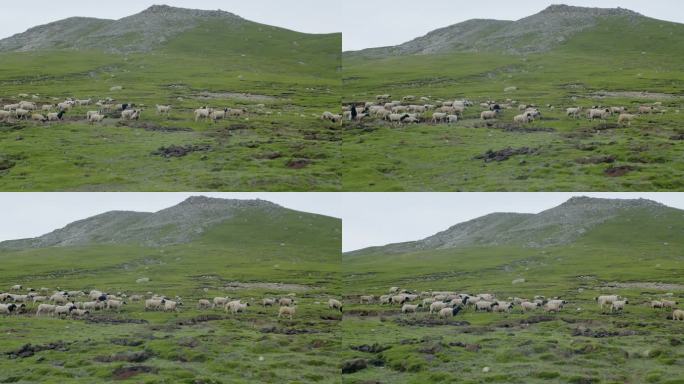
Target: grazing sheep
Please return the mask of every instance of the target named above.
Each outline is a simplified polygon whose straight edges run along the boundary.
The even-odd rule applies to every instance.
[[[62,120],[62,118],[65,113],[63,110],[57,113],[49,113],[47,114],[47,118],[49,121],[53,121]]]
[[[129,299],[133,302],[142,301],[144,297],[141,295],[137,295],[131,295]]]
[[[241,303],[240,300],[236,300],[230,302],[226,304],[224,308],[227,313],[230,310],[232,314],[236,314],[241,312],[245,312],[246,308],[251,305],[248,303]]]
[[[459,118],[458,115],[448,115],[447,118],[448,123],[451,124],[457,123]]]
[[[398,295],[395,295],[390,297],[390,303],[395,304],[403,305],[405,302],[409,301],[409,298],[406,296],[402,294]]]
[[[96,122],[100,122],[104,120],[105,116],[101,114],[97,113],[93,114],[91,114],[88,118],[88,119],[91,124]]]
[[[149,299],[145,300],[145,310],[156,310],[163,309],[166,301],[165,299],[161,299],[155,298],[153,299]]]
[[[563,302],[558,300],[551,300],[545,304],[544,309],[547,312],[560,312],[563,308]]]
[[[524,301],[520,303],[521,309],[522,307],[523,312],[532,311],[540,307],[541,307],[541,303],[535,302]]]
[[[678,302],[669,300],[662,300],[663,308],[666,308],[673,309],[676,305],[680,304]]]
[[[678,309],[673,311],[672,318],[675,321],[684,321],[684,310],[683,310]]]
[[[567,108],[566,110],[566,114],[567,116],[571,116],[576,119],[577,118],[579,118],[582,108],[580,107],[574,107],[572,108]]]
[[[164,311],[177,311],[178,309],[177,307],[181,305],[179,302],[171,300],[165,300],[164,305]]]
[[[360,296],[360,303],[362,304],[366,303],[371,304],[374,302],[374,296],[370,295],[362,295],[364,296]]]
[[[42,105],[41,108],[42,111],[51,111],[54,107],[53,105],[49,104],[44,104],[46,105]]]
[[[212,304],[209,300],[205,299],[199,299],[198,302],[198,309],[207,309],[212,307]]]
[[[429,309],[429,313],[431,314],[435,312],[439,312],[443,309],[447,307],[447,304],[441,301],[436,301],[432,303],[431,302]]]
[[[401,312],[404,313],[409,313],[409,312],[413,313],[417,312],[418,308],[422,307],[422,304],[413,305],[409,304],[404,304],[401,309]]]
[[[19,108],[22,109],[28,110],[29,111],[33,111],[37,109],[37,108],[36,104],[32,102],[22,101],[19,104]]]
[[[214,297],[213,302],[212,308],[219,306],[224,306],[231,300],[227,297]]]
[[[509,312],[513,309],[514,305],[512,302],[499,301],[497,306],[496,306],[492,309],[496,312]]]
[[[381,305],[387,304],[391,304],[391,296],[389,295],[382,295],[379,297],[379,301]]]
[[[169,105],[156,105],[157,114],[160,115],[164,115],[168,116],[170,112],[171,108],[171,106]]]
[[[652,309],[660,308],[661,309],[663,308],[663,304],[662,301],[651,301],[650,305]]]
[[[338,310],[341,312],[342,312],[342,304],[339,300],[333,299],[329,299],[328,304],[329,309],[333,309]]]
[[[384,94],[382,95],[378,95],[376,96],[376,100],[381,101],[389,100],[391,97],[392,96],[388,94]]]
[[[35,113],[31,115],[31,120],[36,121],[44,122],[48,120],[44,115],[36,113]]]
[[[8,305],[6,304],[0,304],[0,314],[4,314],[9,315],[14,311],[17,309],[17,305],[13,303],[12,303]]]
[[[400,291],[400,288],[398,287],[390,287],[389,292],[391,294],[392,294],[396,293]]]
[[[475,303],[475,310],[478,311],[485,311],[490,312],[494,310],[497,305],[498,307],[498,302],[492,302],[484,300],[482,300]]]
[[[1,112],[0,110],[0,121],[4,121],[9,120],[9,119],[11,116],[11,112],[2,110]]]
[[[213,112],[213,108],[202,107],[204,108],[196,109],[194,112],[195,119],[196,123],[199,119],[209,119],[211,112]]]
[[[613,312],[624,311],[625,305],[630,303],[627,301],[629,300],[620,300],[616,301],[613,301],[611,305],[611,312]]]
[[[602,295],[595,298],[594,299],[599,305],[602,311],[605,305],[612,305],[613,301],[618,301],[619,299],[620,298],[616,295]]]
[[[106,308],[108,309],[112,309],[118,311],[124,306],[122,305],[126,303],[124,301],[110,299],[106,301]]]
[[[291,306],[295,304],[295,303],[294,299],[290,298],[280,298],[278,301],[279,306]]]
[[[587,115],[588,119],[593,120],[598,119],[602,120],[606,120],[611,116],[610,109],[606,109],[608,108],[602,109],[593,108],[588,111]]]
[[[19,108],[21,109],[18,109],[14,110],[15,117],[19,119],[28,119],[30,113],[28,110]]]
[[[388,115],[387,116],[387,120],[394,123],[401,123],[402,121],[411,116],[408,114],[402,114],[392,113]]]
[[[443,112],[437,112],[433,113],[431,121],[433,123],[439,123],[447,121],[448,114]]]
[[[532,114],[530,113],[527,113],[523,114],[514,116],[514,122],[520,124],[527,124],[533,121]]]
[[[121,115],[121,119],[124,120],[138,120],[141,110],[135,109],[131,109],[133,110],[126,110],[122,111]]]
[[[84,317],[89,316],[90,312],[90,311],[82,309],[73,309],[71,312],[71,316],[76,317]]]
[[[48,297],[46,296],[39,296],[37,295],[32,298],[33,303],[42,302],[43,302],[47,301]]]
[[[57,304],[66,304],[68,301],[68,297],[64,295],[61,293],[56,293],[52,295],[49,300],[54,303]]]
[[[443,318],[453,317],[457,315],[460,311],[463,308],[460,306],[456,306],[452,308],[447,307],[440,310],[438,314],[438,317]]]
[[[11,291],[20,291],[24,288],[22,287],[24,286],[16,284],[18,285],[14,285],[11,287],[10,288]]]
[[[61,306],[55,306],[54,310],[54,314],[58,316],[58,317],[62,315],[69,315],[71,311],[75,310],[76,308],[74,304],[73,303],[69,303],[69,304]]]
[[[50,315],[54,314],[56,306],[51,304],[40,304],[37,309],[36,313],[36,317],[43,314]]]
[[[492,111],[483,111],[480,115],[481,120],[487,120],[496,119],[498,115],[498,111],[500,110],[494,110]]]
[[[247,113],[248,112],[244,109],[240,108],[228,108],[227,111],[227,115],[230,116],[241,116]]]
[[[655,108],[651,106],[640,106],[638,109],[638,113],[641,114],[652,114],[655,110]]]
[[[283,317],[284,316],[288,316],[291,321],[296,311],[296,307],[290,307],[284,306],[279,308],[278,317],[279,318]]]
[[[631,126],[631,124],[632,120],[636,118],[638,116],[633,114],[621,113],[618,118],[618,124],[625,126],[625,122],[627,126]]]
[[[621,114],[626,112],[628,110],[624,107],[620,106],[621,107],[609,107],[611,114]]]

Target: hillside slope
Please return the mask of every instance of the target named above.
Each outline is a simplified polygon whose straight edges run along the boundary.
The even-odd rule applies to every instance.
[[[408,42],[392,47],[373,48],[354,52],[347,52],[348,56],[375,58],[403,55],[445,54],[459,52],[489,52],[511,54],[526,54],[547,52],[570,43],[579,35],[584,33],[595,36],[600,36],[599,41],[611,40],[622,46],[641,46],[640,41],[651,41],[650,49],[664,49],[668,44],[659,45],[662,43],[682,44],[678,36],[684,29],[684,25],[652,19],[626,9],[618,8],[591,8],[562,5],[553,5],[538,13],[516,21],[488,20],[475,19],[438,29]],[[625,39],[623,35],[624,30],[634,31],[638,39]],[[610,25],[615,28],[605,28]]]
[[[665,236],[665,240],[675,241],[679,236],[684,235],[684,212],[649,200],[622,200],[575,197],[557,207],[535,214],[503,213],[495,213],[455,225],[446,230],[421,240],[368,248],[347,253],[345,257],[357,257],[373,255],[401,254],[419,251],[474,247],[520,246],[530,248],[540,248],[571,244],[583,238],[596,239],[595,233],[605,233],[599,237],[605,241],[609,240],[628,243],[630,238],[640,238],[641,229],[633,224],[637,222],[650,222],[649,234],[657,233]],[[603,227],[609,225],[622,230],[608,237]],[[671,222],[679,223],[676,228],[672,228]]]
[[[337,225],[338,219],[291,210],[267,201],[259,200],[228,200],[198,196],[189,198],[177,205],[154,213],[115,211],[105,213],[74,222],[62,228],[36,238],[7,241],[0,243],[0,249],[10,250],[55,247],[67,247],[93,245],[127,245],[160,246],[187,243],[209,237],[209,241],[213,243],[255,241],[263,240],[272,234],[284,232],[290,227],[315,233],[322,231],[328,232]]]

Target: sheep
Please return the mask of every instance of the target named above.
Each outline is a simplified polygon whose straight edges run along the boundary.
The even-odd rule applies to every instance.
[[[41,110],[47,112],[47,111],[51,111],[54,107],[53,105],[49,104],[45,104],[41,106]]]
[[[49,315],[54,314],[56,306],[57,305],[47,304],[40,304],[37,309],[36,313],[36,317],[37,316],[44,314]]]
[[[90,99],[82,100],[75,100],[75,104],[79,106],[87,106],[91,104],[92,103],[92,99],[88,98]]]
[[[133,110],[126,110],[122,111],[121,116],[121,120],[136,120],[139,118],[141,110],[135,109],[131,109]]]
[[[475,303],[475,310],[478,311],[484,311],[491,312],[497,305],[498,307],[498,302],[492,302],[484,300],[482,300]]]
[[[409,312],[413,313],[417,312],[418,308],[422,307],[422,304],[413,305],[409,304],[404,304],[401,309],[401,312],[404,313],[409,313]]]
[[[213,108],[212,108],[202,107],[204,108],[196,109],[194,112],[195,119],[196,123],[201,118],[205,119],[209,119],[211,112],[213,112]]]
[[[339,310],[341,313],[343,308],[342,305],[342,304],[339,300],[333,299],[329,299],[328,304],[329,309]]]
[[[66,304],[68,301],[68,297],[60,293],[56,293],[52,295],[49,300],[54,303],[57,304]]]
[[[2,121],[9,120],[9,119],[11,116],[11,112],[2,110],[1,112],[0,110],[0,121]]]
[[[407,96],[402,97],[402,101],[404,102],[413,101],[415,100],[415,96],[411,95],[407,95]]]
[[[443,318],[453,317],[457,315],[458,313],[462,308],[463,307],[457,306],[456,306],[452,308],[448,307],[441,309],[438,314],[438,317]]]
[[[668,308],[673,309],[675,306],[679,304],[678,302],[669,300],[662,300],[663,308]]]
[[[619,124],[624,126],[626,121],[627,125],[626,123],[627,126],[631,126],[631,121],[637,117],[637,115],[624,113],[621,113],[618,118],[618,124]]]
[[[510,302],[500,301],[499,301],[495,307],[494,306],[493,311],[498,312],[510,312],[510,311],[514,306],[514,304]]]
[[[90,312],[90,311],[82,309],[75,309],[71,311],[71,316],[76,317],[84,317],[89,316]]]
[[[560,312],[563,308],[563,304],[557,301],[548,301],[544,307],[545,312]]]
[[[521,309],[522,307],[523,312],[532,311],[540,307],[541,307],[542,304],[537,302],[533,302],[525,301],[520,303]]]
[[[638,109],[638,113],[641,114],[652,114],[655,110],[655,108],[651,106],[640,106]]]
[[[388,94],[384,94],[382,95],[378,95],[376,96],[376,100],[380,101],[389,100],[391,97],[392,96]]]
[[[424,298],[422,302],[424,304],[422,305],[428,306],[435,302],[435,299],[430,297],[428,298]],[[422,294],[421,295],[422,297]]]
[[[571,116],[576,119],[577,118],[579,117],[582,109],[581,107],[573,107],[571,108],[567,108],[566,110],[566,114],[567,116]]]
[[[361,296],[360,297],[360,303],[362,304],[366,303],[371,304],[374,302],[374,296],[370,295],[363,295]]]
[[[164,115],[168,116],[170,112],[171,108],[171,106],[169,105],[156,105],[156,110],[158,115]]]
[[[131,295],[129,298],[130,301],[135,302],[144,300],[142,295],[135,294],[137,295]]]
[[[480,115],[481,120],[487,120],[496,119],[498,114],[498,110],[495,110],[491,111],[483,111]]]
[[[198,309],[207,309],[212,307],[212,304],[209,300],[205,299],[199,299],[198,302]]]
[[[486,294],[479,294],[476,296],[483,300],[488,301],[494,301],[496,298],[494,294],[484,293]]]
[[[457,123],[459,118],[458,115],[448,115],[447,118],[448,123],[451,124]]]
[[[382,295],[379,297],[379,301],[381,305],[386,304],[390,304],[391,302],[391,296],[389,295]]]
[[[402,294],[398,295],[395,295],[390,297],[390,303],[402,305],[406,302],[409,301],[408,297]]]
[[[592,120],[596,119],[605,120],[611,115],[610,111],[611,110],[606,108],[602,109],[593,108],[588,111],[587,115],[588,119]]]
[[[72,108],[72,104],[68,102],[62,102],[57,104],[57,108],[61,111],[68,111]]]
[[[226,108],[222,110],[215,110],[210,113],[210,117],[213,122],[215,122],[218,120],[223,119],[227,117],[228,109],[229,108]]]
[[[16,285],[12,285],[14,286],[10,287],[10,291],[21,291],[23,288],[23,286],[18,284]]]
[[[394,123],[400,123],[405,119],[409,117],[409,115],[407,114],[402,114],[392,113],[388,115],[387,116],[387,120]]]
[[[230,310],[232,314],[236,314],[241,312],[245,312],[246,308],[251,305],[248,303],[241,303],[240,300],[236,300],[230,302],[226,304],[224,308],[227,313]]]
[[[613,301],[611,305],[611,312],[613,312],[624,311],[625,305],[630,303],[627,301],[629,300],[620,300],[616,301]]]
[[[213,300],[212,308],[214,308],[218,306],[224,306],[230,299],[227,297],[214,297]]]
[[[291,306],[295,304],[294,299],[290,298],[280,298],[278,301],[278,305],[281,306]]]
[[[655,300],[650,302],[650,305],[652,309],[661,308],[661,309],[663,308],[663,304],[662,301],[655,301]]]
[[[289,307],[285,306],[279,308],[278,317],[279,318],[280,318],[284,316],[288,316],[291,321],[296,311],[296,307]]]
[[[71,311],[75,310],[76,308],[74,304],[73,303],[69,303],[69,304],[61,306],[55,306],[54,310],[54,314],[58,316],[58,317],[62,315],[69,315]]]
[[[33,303],[42,302],[43,302],[47,301],[48,297],[46,296],[41,296],[37,295],[32,298]]]
[[[91,124],[96,122],[100,122],[104,120],[105,116],[101,114],[97,113],[96,113],[89,116],[88,119]]]
[[[28,119],[29,115],[30,112],[28,110],[19,108],[21,109],[18,109],[14,110],[15,117],[19,119]]]
[[[19,108],[22,109],[24,109],[30,111],[36,110],[37,108],[36,104],[32,102],[22,101],[19,104]]]
[[[611,305],[613,301],[618,301],[619,297],[616,295],[602,295],[600,296],[594,298],[594,299],[599,305],[602,310],[603,310],[604,306],[607,305]]]
[[[263,298],[261,303],[263,307],[270,306],[274,306],[276,302],[275,299],[271,298]]]
[[[106,308],[109,309],[113,309],[117,311],[119,311],[125,303],[124,301],[110,299],[106,301]]]
[[[17,305],[13,303],[9,304],[0,304],[0,314],[4,314],[9,315],[14,311],[17,309]]]
[[[436,301],[432,303],[431,302],[429,309],[429,313],[431,314],[435,312],[439,312],[443,309],[447,307],[447,304],[441,301]]]
[[[244,109],[240,108],[228,108],[227,111],[227,116],[242,116],[242,115],[247,113],[248,112]]]
[[[182,303],[176,301],[170,300],[165,300],[164,303],[164,311],[177,311],[178,309],[177,307],[183,304],[180,304]]]
[[[673,321],[684,321],[684,310],[676,309],[678,310],[674,310],[672,316]]]
[[[154,299],[149,299],[145,300],[145,310],[158,310],[163,308],[165,304],[166,300],[164,299],[152,298]]]
[[[431,121],[433,123],[438,123],[443,122],[447,120],[448,114],[443,112],[436,112],[434,113],[433,113]]]
[[[426,112],[427,108],[423,105],[409,105],[408,108],[409,112],[419,113],[423,113]]]
[[[65,111],[61,111],[57,113],[49,113],[47,114],[47,118],[49,121],[53,121],[62,120],[62,118],[65,113]]]
[[[520,124],[527,124],[533,121],[532,115],[530,113],[527,113],[523,114],[514,116],[514,122]]]

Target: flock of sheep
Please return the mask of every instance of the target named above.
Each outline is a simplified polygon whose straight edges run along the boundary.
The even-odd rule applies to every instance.
[[[471,294],[446,291],[413,292],[395,287],[391,287],[388,294],[377,297],[370,295],[360,295],[359,300],[360,304],[371,304],[378,303],[382,305],[396,305],[401,306],[401,313],[415,313],[423,309],[431,315],[435,315],[441,318],[449,318],[455,316],[461,311],[468,309],[472,309],[477,312],[511,312],[518,307],[523,313],[542,309],[547,312],[561,312],[569,302],[558,297],[549,299],[539,295],[531,299],[515,297],[510,297],[505,300],[498,299],[495,294],[489,293]],[[602,311],[608,310],[612,313],[623,312],[629,303],[628,299],[615,295],[602,295],[594,298]],[[662,299],[649,302],[650,308],[672,310],[672,320],[684,321],[684,310],[675,308],[679,303],[672,300]]]
[[[78,290],[74,291],[57,290],[50,293],[50,289],[44,287],[37,290],[30,288],[25,288],[21,285],[15,285],[10,288],[10,292],[0,293],[0,314],[8,315],[26,313],[30,312],[30,306],[34,307],[36,316],[50,316],[65,317],[69,316],[79,318],[87,317],[95,311],[119,311],[129,302],[144,302],[144,311],[156,311],[177,312],[183,306],[182,299],[177,296],[172,300],[167,297],[149,292],[145,295],[137,294],[128,295],[120,292],[115,295],[92,289],[88,292]],[[250,304],[239,299],[232,299],[228,297],[214,297],[211,301],[207,299],[199,299],[197,305],[198,310],[222,308],[227,312],[237,314],[246,311]],[[286,317],[291,320],[295,317],[297,303],[292,293],[284,297],[276,298],[263,298],[260,303],[264,307],[279,306],[277,318]],[[330,309],[342,312],[342,303],[335,299],[329,299],[327,304]],[[25,294],[17,293],[23,291],[27,292]]]
[[[103,99],[94,102],[91,98],[83,99],[68,98],[63,101],[55,103],[45,103],[41,105],[34,101],[24,100],[9,104],[4,104],[0,114],[0,121],[21,120],[30,120],[38,122],[57,121],[62,120],[64,116],[75,108],[80,107],[88,108],[92,105],[97,107],[85,112],[85,120],[91,123],[102,122],[107,116],[119,113],[121,120],[139,120],[144,109],[139,107],[132,103],[118,103],[112,98]],[[198,121],[202,119],[215,122],[229,117],[241,117],[247,114],[247,110],[240,108],[225,108],[215,109],[207,106],[203,106],[193,111],[194,120]],[[155,105],[157,115],[168,116],[172,109],[172,105]],[[20,97],[29,96],[26,94],[21,94]],[[257,107],[264,107],[260,103]]]
[[[321,115],[321,119],[337,123],[345,121],[360,121],[370,119],[382,119],[394,124],[407,124],[424,122],[453,124],[462,119],[467,109],[475,105],[472,101],[465,99],[445,101],[439,100],[432,102],[429,97],[404,96],[399,100],[392,100],[390,94],[376,95],[376,100],[342,106],[342,114],[337,114],[327,111]],[[485,121],[499,119],[503,114],[505,110],[517,108],[520,113],[512,117],[513,122],[518,125],[524,125],[543,118],[539,106],[531,104],[524,104],[508,98],[505,102],[487,101],[478,104],[482,110],[479,115],[481,120]],[[660,102],[653,105],[643,105],[638,107],[637,114],[631,114],[626,107],[618,106],[607,107],[603,106],[594,106],[586,110],[585,116],[592,121],[597,119],[605,121],[616,115],[618,124],[629,126],[638,115],[658,112],[663,113],[667,111],[659,108]],[[582,107],[570,107],[565,109],[568,117],[577,118],[581,117],[584,111]],[[555,106],[547,105],[548,110],[555,110]]]

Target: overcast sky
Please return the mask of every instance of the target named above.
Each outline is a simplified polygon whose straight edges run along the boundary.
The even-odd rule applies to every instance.
[[[107,19],[118,19],[138,13],[155,4],[164,4],[177,7],[212,10],[219,9],[233,13],[249,20],[308,33],[325,33],[340,32],[342,19],[340,12],[342,2],[338,0],[143,0],[119,0],[103,1],[81,0],[31,0],[27,2],[17,1],[3,2],[0,14],[0,39],[22,32],[32,27],[74,16],[83,16]]]
[[[78,220],[113,210],[127,210],[149,212],[154,212],[178,204],[190,196],[200,195],[214,197],[237,199],[259,199],[267,200],[292,209],[335,217],[343,217],[340,203],[341,194],[327,193],[0,193],[0,241],[39,236]]]
[[[400,44],[439,28],[476,18],[483,19],[517,20],[535,14],[553,4],[564,4],[582,6],[608,8],[622,7],[638,12],[650,17],[684,23],[684,2],[679,0],[507,0],[468,1],[459,0],[345,0],[344,5],[343,50],[356,50],[365,48]]]
[[[575,196],[587,196],[607,198],[647,198],[677,208],[684,209],[684,193],[344,193],[341,203],[345,208],[343,215],[343,248],[345,252],[371,246],[421,239],[446,229],[453,225],[495,212],[537,213],[556,206]]]

